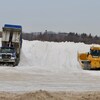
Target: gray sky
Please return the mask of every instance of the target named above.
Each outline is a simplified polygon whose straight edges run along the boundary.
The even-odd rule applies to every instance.
[[[81,32],[91,33],[95,35],[99,35],[100,31],[100,0],[0,0],[0,31],[5,23],[14,24],[19,24],[23,26],[23,31],[26,32],[37,32],[41,31],[44,32],[45,30],[59,32],[74,32],[83,33]]]

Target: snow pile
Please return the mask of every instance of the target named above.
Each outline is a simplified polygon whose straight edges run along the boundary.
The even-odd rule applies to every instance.
[[[15,69],[24,70],[30,69],[28,70],[33,69],[37,69],[57,71],[67,71],[68,73],[68,69],[70,71],[76,71],[81,70],[81,68],[77,60],[77,53],[81,51],[82,52],[88,52],[90,48],[91,45],[87,45],[83,43],[66,42],[59,42],[61,43],[53,42],[48,42],[44,41],[46,42],[36,41],[31,41],[23,40],[23,43],[21,53],[21,57],[19,65],[15,67]],[[7,68],[7,70],[9,69],[11,68]],[[1,46],[1,42],[0,43]],[[0,40],[1,41],[1,38]]]
[[[21,55],[21,60],[19,66],[20,68],[20,66],[27,67],[31,67],[44,69],[55,70],[55,71],[58,70],[79,70],[80,68],[80,67],[77,61],[77,52],[80,51],[87,51],[88,53],[90,46],[91,45],[87,45],[83,43],[79,43],[67,42],[55,43],[57,42],[49,42],[33,41],[29,41],[23,40],[23,43]]]

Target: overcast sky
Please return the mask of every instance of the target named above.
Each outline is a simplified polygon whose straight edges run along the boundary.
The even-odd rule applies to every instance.
[[[95,35],[99,35],[100,33],[100,0],[0,0],[0,31],[5,23],[12,24],[18,24],[22,25],[24,33],[25,32],[44,32],[45,30],[59,32],[74,32],[83,33],[83,32],[87,33],[91,33]]]

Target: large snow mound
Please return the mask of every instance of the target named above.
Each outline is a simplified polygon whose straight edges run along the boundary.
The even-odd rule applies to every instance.
[[[89,45],[87,45],[83,43],[66,42],[51,42],[43,41],[45,42],[39,41],[31,41],[23,40],[23,42],[21,52],[21,57],[19,65],[14,68],[20,70],[30,69],[28,70],[33,69],[39,69],[53,71],[67,71],[68,73],[68,69],[70,71],[78,71],[82,70],[80,65],[79,64],[77,60],[77,53],[80,52],[88,52],[90,48],[90,46],[94,45],[95,44]],[[2,65],[0,68],[2,69]],[[9,69],[11,68],[7,68],[7,70]],[[6,71],[6,66],[5,69]],[[97,44],[96,46],[98,46]],[[1,38],[0,40],[1,41]],[[1,43],[0,44],[1,46]]]
[[[88,52],[90,47],[90,45],[87,45],[83,43],[66,42],[59,42],[61,43],[53,42],[49,42],[33,41],[29,41],[23,40],[23,44],[21,54],[21,60],[19,66],[20,68],[20,66],[27,67],[34,67],[43,69],[56,70],[56,71],[59,70],[79,70],[80,68],[80,67],[77,60],[77,52],[81,51]]]

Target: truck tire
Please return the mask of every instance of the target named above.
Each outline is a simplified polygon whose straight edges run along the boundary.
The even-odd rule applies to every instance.
[[[19,58],[17,58],[13,64],[13,67],[18,66],[19,62]]]

